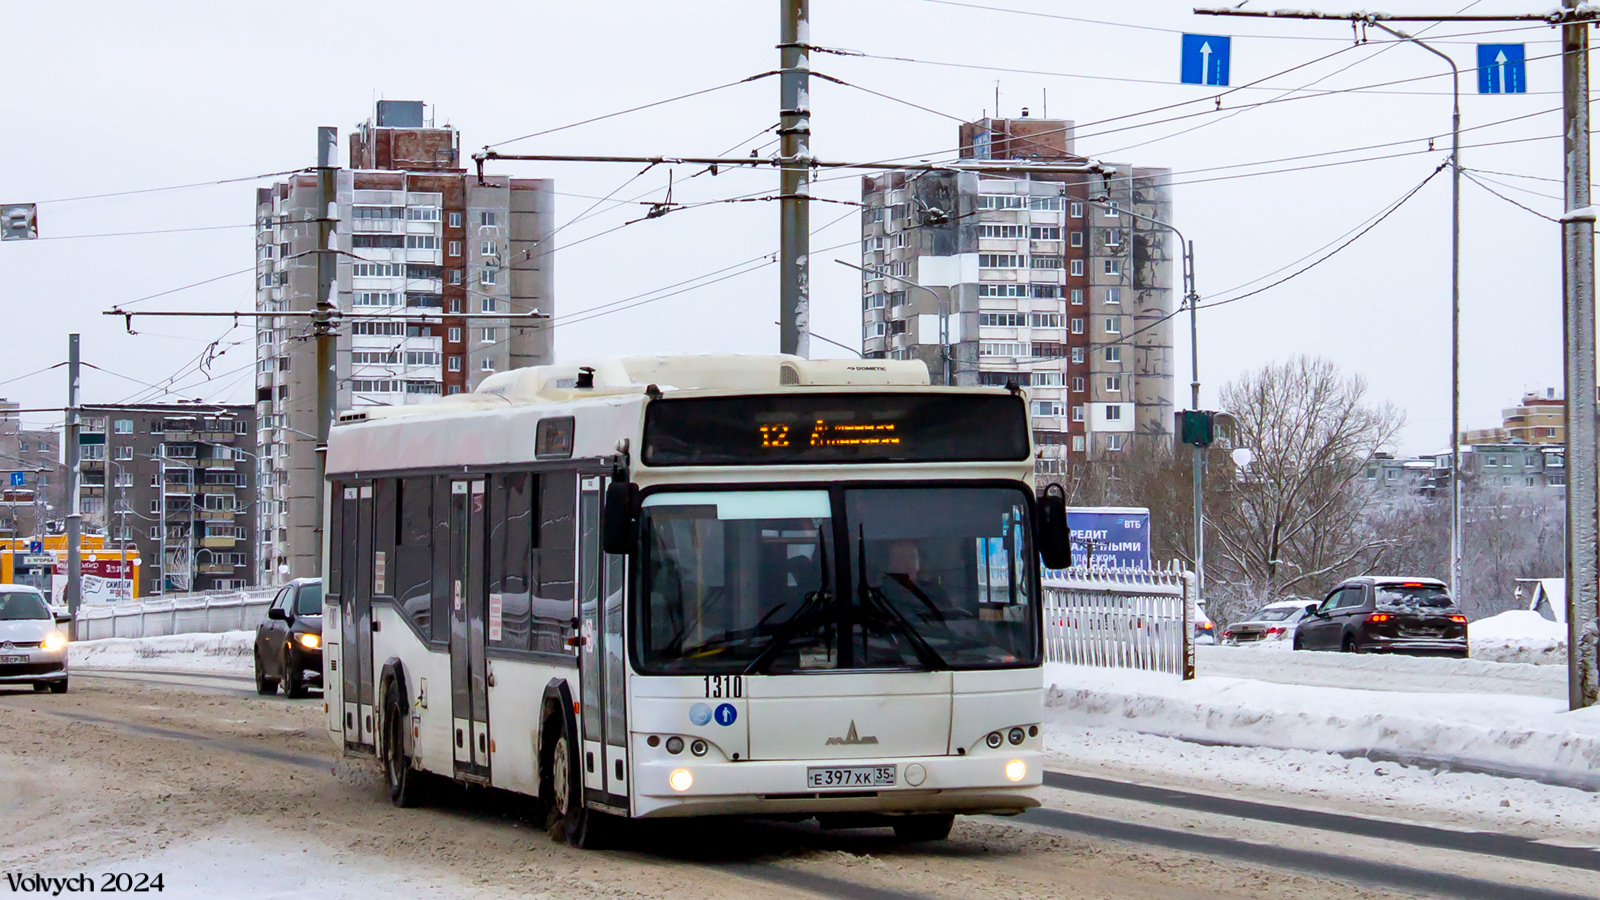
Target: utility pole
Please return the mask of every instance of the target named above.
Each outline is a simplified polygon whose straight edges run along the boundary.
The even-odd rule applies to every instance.
[[[780,349],[782,353],[809,357],[809,191],[811,168],[809,105],[809,0],[781,0],[780,53],[780,155],[782,166],[780,181]]]
[[[1569,657],[1569,707],[1574,710],[1600,703],[1600,687],[1597,683],[1597,617],[1600,613],[1600,522],[1597,511],[1596,389],[1596,330],[1594,234],[1595,214],[1590,205],[1590,131],[1587,22],[1572,21],[1562,25],[1565,213],[1562,219],[1564,376],[1566,426],[1565,463],[1568,475],[1566,514],[1566,591]],[[1576,12],[1576,0],[1564,0],[1564,12]]]
[[[336,185],[337,171],[333,163],[337,147],[337,128],[318,127],[317,178],[319,213],[317,220],[317,296],[312,328],[315,337],[317,374],[316,479],[314,494],[314,515],[317,549],[314,573],[290,573],[321,575],[327,448],[331,426],[337,406],[337,340],[334,326],[338,308],[335,297],[337,266],[335,226],[338,218]]]
[[[69,336],[68,367],[68,400],[65,414],[64,447],[66,468],[65,483],[67,510],[66,516],[67,574],[65,597],[70,617],[68,640],[77,640],[77,621],[81,592],[81,532],[79,416],[80,364],[80,335],[72,332]]]

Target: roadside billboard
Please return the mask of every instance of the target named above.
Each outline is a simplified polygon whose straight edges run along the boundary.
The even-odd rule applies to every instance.
[[[1115,568],[1149,568],[1151,563],[1149,511],[1145,508],[1098,507],[1094,508],[1068,508],[1067,517],[1073,548],[1073,565]]]
[[[84,557],[80,562],[81,582],[81,602],[86,604],[118,602],[133,599],[133,579],[136,575],[137,558],[129,559],[124,572],[124,564],[120,558],[102,558]],[[64,603],[66,583],[66,562],[64,555],[55,559],[55,576],[51,584],[53,597],[52,602],[58,604]]]

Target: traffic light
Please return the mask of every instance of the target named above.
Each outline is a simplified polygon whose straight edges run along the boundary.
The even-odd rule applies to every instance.
[[[1211,445],[1214,440],[1214,412],[1202,410],[1184,410],[1181,414],[1180,441],[1184,444],[1202,447]]]
[[[36,204],[0,204],[0,241],[31,240],[38,238]]]

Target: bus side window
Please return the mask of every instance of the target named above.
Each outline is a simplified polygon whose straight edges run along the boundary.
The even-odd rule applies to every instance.
[[[577,477],[574,471],[559,471],[541,474],[537,479],[538,495],[535,565],[537,584],[531,603],[530,650],[568,655],[564,642],[574,616],[576,568],[575,548],[576,530]]]
[[[491,599],[496,592],[500,595],[500,640],[494,640],[493,611],[491,606],[491,645],[507,649],[530,650],[533,595],[530,576],[534,524],[531,487],[535,477],[528,473],[508,473],[497,477],[490,499],[491,533],[490,585]]]
[[[397,526],[397,500],[396,495],[398,482],[394,479],[374,479],[373,564],[371,568],[371,596],[395,596],[395,545]]]
[[[435,644],[444,645],[448,640],[451,611],[451,586],[449,582],[450,564],[450,528],[449,517],[451,481],[448,476],[436,476],[431,479],[433,502],[430,516],[432,588],[432,620],[441,624],[432,636]],[[431,480],[427,478],[417,478],[419,485],[427,485]]]
[[[398,514],[395,535],[396,549],[390,563],[392,584],[390,588],[402,612],[425,640],[431,640],[432,606],[432,509],[433,479],[429,477],[414,477],[398,481]]]
[[[342,595],[343,549],[343,514],[344,510],[343,495],[343,486],[341,482],[330,482],[327,487],[329,500],[327,514],[329,519],[328,556],[328,570],[324,586],[325,595],[332,594],[342,602],[346,600]],[[290,573],[292,577],[299,573]]]

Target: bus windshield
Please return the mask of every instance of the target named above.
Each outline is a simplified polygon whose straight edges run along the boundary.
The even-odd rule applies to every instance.
[[[862,489],[656,493],[645,499],[643,525],[646,603],[640,605],[637,619],[640,668],[652,674],[774,673],[856,669],[969,669],[1037,665],[1038,621],[1030,564],[1033,554],[1026,496],[1017,487],[866,488]]]

